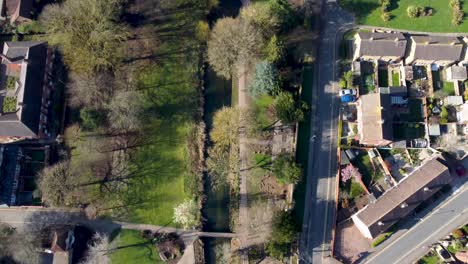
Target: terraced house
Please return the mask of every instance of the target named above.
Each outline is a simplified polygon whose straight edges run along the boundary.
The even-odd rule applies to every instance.
[[[51,62],[52,53],[46,42],[5,42],[1,56],[0,73],[0,102],[2,106],[0,118],[0,143],[9,143],[22,140],[46,138],[50,136],[48,129],[48,116],[50,104],[51,84],[49,80],[51,73],[52,66]]]

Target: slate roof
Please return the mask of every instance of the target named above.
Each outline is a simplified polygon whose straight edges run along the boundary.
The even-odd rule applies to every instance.
[[[461,60],[461,57],[464,43],[460,39],[456,37],[442,36],[425,36],[427,35],[419,36],[412,35],[411,38],[413,41],[415,46],[414,49],[414,59],[419,60],[442,61],[457,61]]]
[[[43,89],[43,81],[46,67],[47,53],[47,42],[5,42],[4,55],[11,56],[19,60],[25,59],[28,62],[22,62],[22,66],[20,80],[22,84],[17,92],[17,105],[19,110],[15,113],[6,113],[0,116],[0,136],[14,136],[29,137],[38,135],[39,128]]]
[[[359,107],[362,114],[360,122],[362,122],[362,130],[361,132],[362,136],[361,140],[366,141],[370,140],[374,141],[383,140],[392,140],[392,126],[391,105],[390,96],[387,94],[375,93],[367,94],[360,97]]]
[[[403,57],[405,54],[405,52],[407,41],[404,35],[400,33],[380,33],[362,32],[358,32],[357,35],[361,40],[360,49],[355,51],[358,53],[358,57],[365,56],[386,56]]]
[[[440,158],[435,158],[425,163],[404,179],[397,185],[386,192],[373,203],[369,204],[354,215],[359,218],[368,228],[373,237],[385,231],[392,225],[407,215],[422,202],[426,200],[443,186],[449,183],[452,179],[448,169],[442,162],[446,162]],[[407,207],[401,207],[403,203]],[[424,190],[426,186],[429,190]],[[384,225],[379,225],[380,221]]]

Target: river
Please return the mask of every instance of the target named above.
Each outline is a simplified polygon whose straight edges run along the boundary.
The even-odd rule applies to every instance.
[[[205,222],[203,227],[204,231],[217,232],[230,232],[229,202],[230,204],[229,186],[222,186],[215,189],[211,188],[210,178],[208,174],[205,180],[205,191],[206,199],[203,210],[203,214],[205,218]],[[218,110],[225,106],[230,106],[233,104],[232,99],[232,81],[218,77],[214,71],[207,65],[205,73],[205,120],[208,130],[211,132],[213,115]],[[220,263],[221,253],[230,251],[230,239],[204,239],[205,249],[205,258],[207,264]],[[214,24],[217,19],[228,16],[234,17],[238,15],[241,4],[239,0],[221,0],[219,6],[208,15],[210,25]]]

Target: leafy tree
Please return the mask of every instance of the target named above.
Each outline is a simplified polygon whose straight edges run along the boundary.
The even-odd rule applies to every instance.
[[[289,124],[302,121],[305,117],[305,113],[308,109],[307,105],[304,101],[300,100],[295,100],[292,94],[288,92],[280,92],[275,100],[274,105],[277,117],[285,124]]]
[[[290,250],[290,247],[291,245],[287,243],[279,243],[274,241],[272,242],[267,243],[266,247],[266,251],[268,254],[270,256],[278,260],[282,260],[286,257]]]
[[[294,159],[292,155],[286,154],[281,154],[273,161],[272,170],[278,181],[283,184],[294,184],[299,181],[302,174],[302,168],[296,164]]]
[[[246,7],[242,8],[240,16],[243,19],[247,20],[252,23],[257,27],[261,29],[263,35],[266,36],[271,36],[271,35],[281,31],[286,31],[292,28],[297,24],[297,20],[293,10],[287,0],[271,0],[267,1],[257,1],[252,3]]]
[[[105,69],[113,69],[122,59],[123,44],[129,36],[127,28],[122,24],[118,22],[122,11],[124,0],[68,0],[60,4],[52,4],[45,7],[41,14],[39,20],[47,34],[47,39],[51,44],[59,46],[63,53],[66,64],[75,71],[88,74],[97,71]]]
[[[341,78],[339,82],[339,86],[342,90],[343,89],[347,88],[347,83],[345,79],[343,78]]]
[[[90,131],[95,130],[102,125],[102,124],[105,119],[105,114],[101,111],[89,108],[82,108],[80,111],[80,118],[82,122],[82,126],[84,130],[88,130]]]
[[[143,113],[143,109],[144,99],[142,94],[136,91],[118,91],[113,98],[107,107],[108,112],[108,116],[109,126],[113,129],[120,131],[134,131],[139,129],[141,125],[141,118]]]
[[[211,37],[208,43],[208,61],[218,75],[222,76],[228,79],[239,70],[239,66],[252,61],[257,58],[264,41],[260,33],[257,28],[247,21],[228,17],[218,20],[215,24],[211,33]]]
[[[344,76],[343,76],[346,81],[346,84],[347,88],[352,88],[354,84],[354,76],[352,71],[348,71],[344,73]]]
[[[253,78],[249,87],[249,89],[252,95],[257,97],[263,95],[272,94],[274,91],[279,90],[279,81],[277,77],[278,73],[274,65],[267,61],[262,61],[257,63],[255,67],[255,72]]]
[[[215,145],[208,150],[208,157],[206,161],[206,166],[209,173],[211,186],[214,190],[227,183],[231,186],[236,186],[237,182],[236,182],[239,169],[239,156],[237,147],[232,148],[228,148],[222,147]]]
[[[72,175],[68,161],[62,161],[52,166],[44,168],[39,174],[38,179],[38,188],[42,195],[44,202],[49,205],[54,206],[70,205],[72,202],[72,194],[76,186],[76,179],[75,175]]]
[[[277,35],[273,35],[270,39],[265,48],[265,58],[268,62],[275,63],[279,62],[283,57],[285,52],[284,49],[284,45],[282,41],[278,39]]]
[[[238,108],[228,107],[223,107],[214,114],[213,121],[213,127],[210,136],[215,145],[225,147],[233,146],[238,144],[239,122],[239,118],[240,116]]]
[[[200,211],[196,203],[192,200],[185,200],[185,201],[174,208],[174,214],[173,219],[175,223],[180,224],[186,229],[190,229],[194,228],[199,225],[200,221]]]
[[[286,256],[289,252],[290,247],[292,242],[297,239],[299,228],[298,224],[295,221],[293,215],[289,212],[281,211],[276,214],[273,218],[272,223],[272,232],[271,236],[270,241],[267,245],[266,251],[267,251],[269,255],[280,260]]]
[[[201,42],[204,42],[208,40],[210,33],[210,29],[208,23],[205,21],[201,20],[197,23],[196,27],[196,31],[195,34],[197,39]]]

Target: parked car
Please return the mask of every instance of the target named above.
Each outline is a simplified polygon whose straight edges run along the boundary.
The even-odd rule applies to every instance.
[[[416,148],[426,148],[428,145],[428,143],[426,139],[422,138],[417,138],[419,139],[412,139],[410,143],[411,147]]]
[[[465,176],[466,172],[466,170],[464,166],[462,164],[458,163],[454,166],[456,174],[461,177],[461,176]]]
[[[340,90],[339,94],[340,96],[351,95],[356,95],[357,93],[355,89],[344,89]]]
[[[451,254],[443,247],[439,244],[437,244],[434,249],[439,256],[443,261],[447,263],[453,262],[455,261]]]
[[[348,94],[348,95],[341,96],[341,102],[344,103],[354,102],[356,101],[356,97],[353,95]]]

